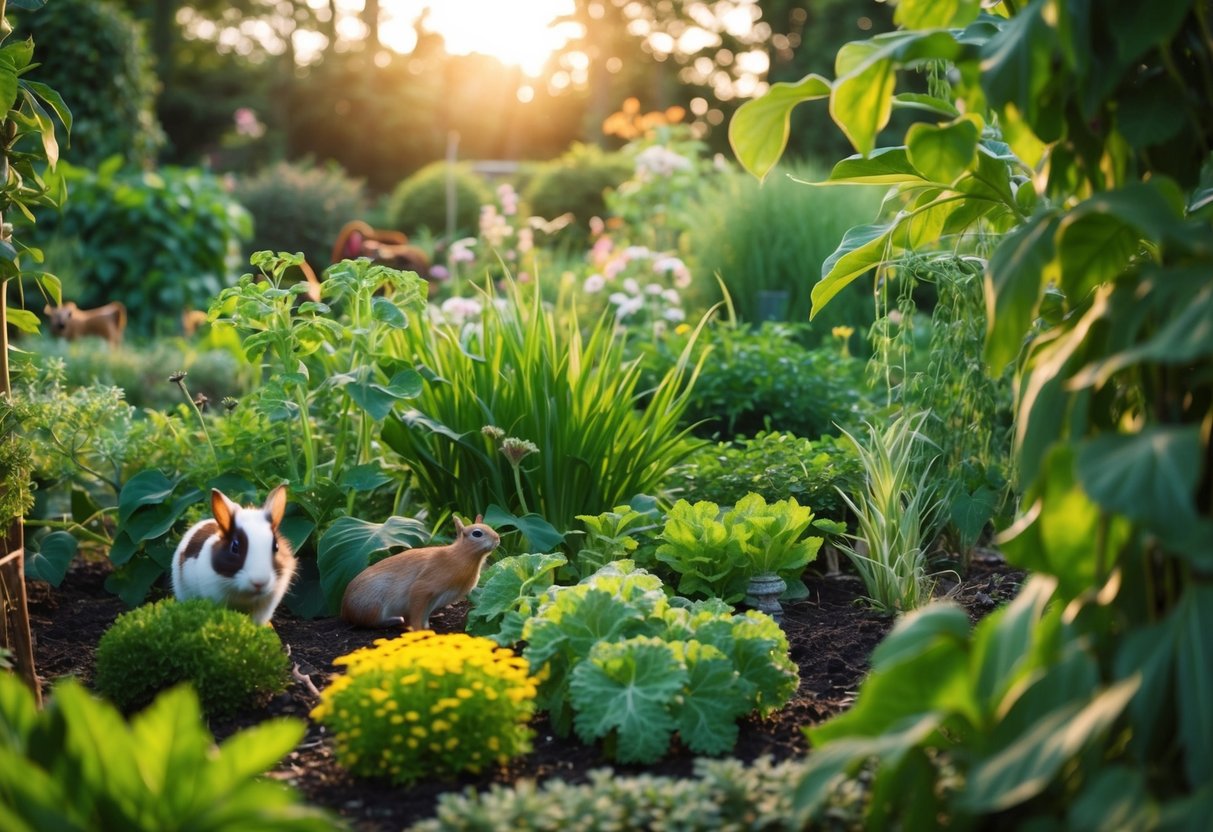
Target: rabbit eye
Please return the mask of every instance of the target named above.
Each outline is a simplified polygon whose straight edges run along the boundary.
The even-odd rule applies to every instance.
[[[272,551],[276,554],[279,550],[279,541],[275,538],[272,545]]]
[[[234,554],[239,554],[240,550],[240,545],[238,540],[233,539],[230,546],[230,551]]]

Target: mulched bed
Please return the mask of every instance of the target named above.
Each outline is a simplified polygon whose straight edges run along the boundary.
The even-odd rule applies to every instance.
[[[783,625],[802,679],[797,693],[784,709],[767,719],[744,719],[734,757],[749,762],[766,755],[778,760],[804,754],[808,747],[801,729],[843,711],[850,705],[868,668],[871,651],[889,630],[893,622],[858,604],[861,585],[853,575],[820,576],[807,574],[810,597],[785,606]],[[608,765],[597,748],[555,736],[545,717],[535,719],[534,752],[509,766],[478,776],[465,776],[451,782],[423,782],[407,788],[353,779],[337,765],[320,727],[311,724],[303,743],[282,762],[275,776],[297,786],[309,801],[337,812],[359,831],[398,830],[433,814],[438,796],[445,792],[554,777],[573,782],[583,782],[591,770]],[[103,588],[109,562],[77,560],[59,589],[36,581],[28,586],[37,671],[46,682],[70,675],[90,683],[97,641],[125,606]],[[337,619],[301,620],[282,608],[274,623],[298,667],[323,689],[335,658],[383,637],[386,633],[354,629]],[[1024,576],[992,552],[976,556],[969,575],[960,585],[943,586],[975,621],[1015,595]],[[209,725],[218,739],[272,716],[306,717],[315,700],[303,684],[295,683],[265,709]],[[654,766],[614,766],[619,774],[691,775],[694,756],[677,746],[667,758]],[[435,613],[431,623],[437,632],[462,632],[467,608],[465,601]]]

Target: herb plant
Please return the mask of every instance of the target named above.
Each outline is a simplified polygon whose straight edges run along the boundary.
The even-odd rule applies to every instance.
[[[690,347],[650,385],[642,388],[639,368],[625,358],[625,340],[609,317],[598,318],[584,335],[575,316],[564,317],[542,304],[538,289],[513,286],[503,304],[487,297],[480,323],[461,330],[449,325],[410,328],[406,333],[407,350],[402,356],[427,369],[427,378],[410,410],[389,416],[383,431],[384,442],[409,462],[418,491],[429,506],[474,505],[501,509],[500,519],[532,513],[558,531],[568,530],[577,514],[592,514],[624,503],[638,494],[653,493],[670,468],[690,450],[679,422],[700,366],[690,361]],[[520,472],[498,449],[498,434],[533,444],[538,452],[522,460]],[[535,550],[552,546],[529,535]]]
[[[470,606],[467,616],[466,630],[470,634],[489,637],[504,647],[520,642],[525,621],[537,610],[541,597],[554,583],[556,572],[567,561],[562,554],[521,554],[500,559],[491,564],[483,571],[479,584],[468,595]]]
[[[813,510],[791,498],[768,505],[760,494],[749,494],[724,514],[716,504],[704,501],[693,504],[680,500],[672,507],[665,522],[655,556],[678,576],[677,591],[689,597],[719,598],[727,603],[735,603],[744,599],[750,578],[762,574],[776,573],[790,585],[785,598],[803,597],[806,591],[800,577],[806,565],[814,559],[822,543],[822,537],[802,537],[813,522]]]
[[[847,518],[847,508],[839,493],[853,491],[861,482],[862,470],[853,445],[841,436],[826,436],[813,440],[778,431],[761,431],[751,438],[742,436],[697,449],[670,477],[667,487],[670,493],[691,503],[702,501],[733,505],[750,493],[758,493],[771,503],[793,496],[800,504],[814,507],[815,522],[826,520],[841,522]]]
[[[438,635],[430,631],[415,631],[359,650],[334,660],[348,669],[325,689],[311,716],[331,730],[338,760],[355,775],[385,778],[402,785],[426,776],[450,777],[465,771],[477,772],[494,763],[504,765],[511,759],[530,750],[531,732],[527,724],[533,712],[536,686],[525,661],[487,639],[460,634]]]
[[[1207,320],[1213,305],[1208,278],[1213,262],[1207,165],[1213,134],[1209,8],[1194,1],[1155,6],[1066,4],[1049,0],[983,5],[902,0],[895,13],[902,30],[842,47],[836,80],[811,75],[743,106],[730,125],[731,138],[746,166],[762,176],[782,153],[789,111],[801,101],[822,97],[860,155],[835,164],[830,181],[890,184],[904,211],[848,233],[812,292],[816,308],[861,275],[910,249],[943,246],[961,236],[994,235],[983,275],[989,320],[984,355],[995,374],[1011,363],[1016,376],[1015,465],[1023,493],[1021,514],[1000,540],[1009,560],[1035,573],[1014,603],[972,630],[955,608],[928,607],[905,619],[880,647],[853,710],[812,732],[815,749],[797,804],[818,808],[824,784],[875,759],[874,787],[885,799],[871,805],[866,824],[877,827],[896,817],[974,825],[1010,819],[1022,826],[1201,828],[1213,799],[1213,704],[1193,692],[1213,685],[1213,602],[1207,581],[1213,536],[1209,423],[1213,409]],[[899,146],[875,149],[876,138],[895,104],[924,108],[930,119],[912,125]],[[897,92],[897,72],[931,65],[946,70],[946,96]],[[964,785],[941,793],[932,759],[954,760]]]
[[[0,825],[9,830],[80,829],[119,829],[146,832],[186,828],[207,832],[237,829],[303,832],[329,832],[343,828],[337,819],[303,804],[295,790],[262,776],[297,745],[306,731],[301,720],[273,719],[235,734],[216,746],[205,725],[196,694],[185,685],[166,692],[126,724],[113,706],[92,697],[75,679],[58,682],[46,709],[37,710],[32,693],[14,676],[0,672]]]
[[[574,587],[554,587],[523,630],[524,655],[540,677],[539,706],[547,710],[557,731],[566,735],[572,727],[585,742],[603,739],[607,753],[620,762],[653,762],[665,754],[675,730],[686,745],[699,754],[720,754],[732,749],[738,733],[736,718],[754,710],[766,715],[784,705],[795,690],[799,679],[783,632],[770,617],[756,611],[734,616],[730,607],[718,601],[690,602],[666,597],[659,579],[625,560],[609,564]]]
[[[855,543],[838,545],[855,567],[874,606],[888,612],[904,612],[923,605],[932,599],[934,584],[928,574],[928,551],[940,523],[942,500],[931,470],[932,461],[920,466],[917,445],[931,442],[919,432],[927,417],[925,413],[915,417],[901,415],[882,430],[869,424],[865,442],[847,433],[846,437],[853,443],[864,469],[864,485],[851,497],[843,492],[842,497],[856,517],[857,533],[851,537]]]
[[[193,683],[206,714],[223,717],[242,709],[264,705],[272,695],[286,689],[289,661],[274,628],[255,625],[246,613],[225,609],[204,598],[183,602],[167,599],[121,614],[98,642],[95,681],[96,689],[127,713],[147,706],[159,692],[185,681]]]

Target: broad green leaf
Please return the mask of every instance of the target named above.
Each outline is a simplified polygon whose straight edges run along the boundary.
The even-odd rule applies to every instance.
[[[339,609],[346,586],[354,577],[368,566],[371,554],[395,547],[411,548],[429,539],[425,525],[414,519],[397,516],[390,517],[382,525],[347,516],[335,520],[317,542],[317,562],[328,608],[333,614]]]
[[[519,517],[494,504],[485,509],[485,522],[498,530],[513,528],[521,532],[533,550],[542,551],[549,551],[559,546],[564,540],[564,535],[539,514],[532,512]]]
[[[900,618],[892,631],[878,644],[873,652],[871,661],[874,669],[884,671],[914,659],[941,638],[963,643],[968,640],[972,624],[964,610],[954,604],[940,603],[930,605],[908,612]]]
[[[23,78],[20,83],[27,88],[50,107],[63,124],[69,135],[73,124],[73,115],[58,92],[43,83]]]
[[[1073,801],[1069,809],[1066,827],[1072,829],[1109,830],[1143,830],[1157,828],[1156,810],[1146,790],[1143,772],[1123,765],[1111,764],[1094,770],[1089,781]]]
[[[214,797],[197,795],[202,767],[198,764],[206,758],[213,741],[201,727],[202,714],[197,695],[191,685],[181,685],[159,695],[152,704],[131,721],[130,731],[134,747],[139,749],[134,761],[143,784],[152,797],[158,798],[154,811],[162,817],[182,816]]]
[[[1033,641],[1057,585],[1056,579],[1037,574],[1025,584],[1018,595],[1011,603],[984,619],[975,630],[970,666],[975,692],[985,712],[989,714],[995,713],[1008,690],[1033,670]]]
[[[404,329],[408,327],[408,317],[391,299],[386,297],[377,296],[372,299],[372,313],[374,320],[385,324],[394,329]]]
[[[1053,275],[1055,251],[1054,240],[1059,221],[1056,215],[1044,214],[1032,218],[1028,223],[1005,236],[990,260],[985,279],[985,290],[988,321],[985,357],[994,372],[999,372],[1018,355],[1037,311],[1046,283]]]
[[[837,79],[830,94],[830,114],[856,150],[865,156],[874,150],[876,135],[889,123],[896,80],[893,62],[888,59],[867,63],[861,71]],[[841,62],[843,51],[863,47],[869,42],[852,42],[843,46],[839,53]]]
[[[961,28],[974,21],[981,9],[981,0],[900,0],[895,8],[894,21],[898,26],[908,29]]]
[[[6,309],[6,318],[7,322],[20,331],[29,334],[38,334],[40,327],[40,321],[36,314],[29,310],[14,308]]]
[[[134,512],[122,528],[133,541],[140,542],[160,538],[166,534],[189,508],[198,502],[202,495],[198,489],[192,489],[171,502],[145,506]]]
[[[164,568],[149,556],[138,556],[128,561],[121,567],[116,569],[106,578],[104,586],[107,591],[117,595],[129,607],[135,607],[145,600],[152,587],[164,574]]]
[[[10,748],[23,751],[28,737],[37,719],[38,712],[31,689],[14,673],[0,673],[0,748]]]
[[[31,552],[27,548],[25,566],[26,576],[31,579],[47,581],[53,586],[57,587],[62,583],[68,568],[78,549],[78,541],[67,531],[54,531],[42,539],[36,552]]]
[[[892,234],[895,227],[894,223],[853,227],[845,234],[838,248],[822,265],[822,279],[811,289],[812,307],[810,321],[836,295],[853,281],[896,254],[897,250],[892,243]]]
[[[959,535],[963,545],[970,546],[974,545],[993,515],[999,498],[998,494],[992,489],[986,486],[980,486],[970,494],[961,488],[953,499],[949,511],[949,517],[952,525]]]
[[[1054,77],[1052,66],[1054,51],[1057,45],[1056,30],[1045,21],[1043,11],[1048,4],[1045,0],[1034,0],[1027,7],[1009,19],[1000,32],[988,41],[982,49],[981,85],[990,104],[1000,110],[1012,103],[1035,134],[1048,142],[1058,137],[1041,129],[1040,104],[1046,89]]]
[[[57,165],[59,158],[59,146],[55,134],[54,122],[41,103],[28,88],[22,87],[20,91],[31,111],[37,124],[45,156],[52,169]]]
[[[1106,433],[1081,441],[1077,447],[1076,464],[1079,478],[1086,492],[1104,508],[1159,527],[1177,523],[1185,524],[1196,520],[1195,494],[1202,468],[1202,443],[1200,425],[1185,427],[1150,426],[1135,434]]]
[[[1061,768],[1085,748],[1097,742],[1121,714],[1138,687],[1139,680],[1135,677],[1115,683],[1088,701],[1077,701],[1038,718],[1034,726],[1014,743],[973,766],[961,797],[961,805],[970,811],[993,812],[1009,809],[1038,795],[1051,783]]]
[[[731,629],[731,645],[724,651],[730,654],[742,680],[752,686],[753,705],[765,716],[783,707],[797,690],[799,679],[797,667],[788,656],[788,641],[778,624],[768,615],[752,610],[734,617]],[[705,628],[698,628],[695,635],[702,640],[701,631]]]
[[[876,150],[867,157],[855,155],[846,158],[835,164],[825,184],[853,184],[888,185],[905,184],[924,185],[928,182],[910,161],[905,147],[891,147]]]
[[[1177,642],[1176,666],[1177,670],[1176,687],[1178,698],[1179,743],[1184,750],[1184,767],[1189,785],[1193,790],[1213,781],[1213,747],[1209,742],[1213,735],[1213,588],[1206,583],[1191,583],[1188,588],[1176,614]]]
[[[1176,29],[1188,15],[1191,7],[1182,3],[1150,4],[1128,3],[1112,3],[1101,10],[1116,46],[1117,57],[1122,68],[1126,69],[1141,57],[1151,47],[1163,45],[1176,34]]]
[[[578,735],[583,741],[590,742],[616,732],[615,760],[622,763],[636,762],[652,763],[664,755],[676,724],[671,712],[677,697],[687,682],[688,673],[669,645],[658,639],[640,637],[621,642],[598,644],[572,672],[570,683],[571,700],[576,711],[574,723]]]
[[[687,680],[681,705],[678,709],[678,732],[683,743],[696,754],[717,755],[726,753],[732,749],[738,736],[737,718],[745,714],[750,708],[748,697],[739,695],[739,677],[728,657],[717,648],[694,641],[685,643],[684,661],[687,668]]]
[[[0,63],[0,108],[0,112],[9,113],[15,107],[19,89],[18,76],[13,66]]]
[[[176,485],[158,470],[148,469],[135,474],[123,487],[119,497],[119,523],[124,525],[136,509],[148,505],[162,503],[171,496]]]
[[[1098,213],[1087,213],[1080,215],[1073,213],[1061,220],[1058,228],[1057,247],[1060,262],[1061,288],[1068,296],[1078,299],[1083,297],[1096,285],[1114,280],[1122,273],[1139,250],[1140,238],[1136,231],[1116,216]]]
[[[221,744],[206,772],[205,787],[215,796],[221,795],[226,791],[262,775],[293,750],[303,738],[306,731],[306,724],[301,720],[281,718],[264,720],[253,727],[245,729],[231,736]]]
[[[1161,622],[1152,625],[1135,627],[1125,635],[1117,649],[1114,662],[1116,679],[1138,676],[1142,684],[1128,707],[1128,720],[1134,726],[1129,746],[1137,760],[1143,764],[1158,757],[1174,735],[1175,665],[1178,653],[1179,619],[1184,612],[1178,609]]]
[[[341,472],[338,483],[342,488],[360,492],[369,492],[394,481],[392,477],[383,471],[378,462],[373,462],[348,468]]]
[[[489,636],[504,644],[516,643],[521,638],[524,619],[520,616],[511,620],[508,633],[502,625],[507,615],[533,603],[537,606],[537,596],[553,585],[555,571],[568,560],[561,554],[522,554],[501,559],[484,570],[478,586],[469,593],[470,607],[467,618],[467,631],[472,634]]]
[[[919,93],[899,93],[894,95],[893,103],[894,109],[912,109],[923,110],[945,118],[955,118],[960,114],[954,105],[949,101],[925,94]]]
[[[906,135],[908,161],[929,180],[944,185],[950,185],[964,173],[977,167],[977,150],[980,128],[972,118],[962,118],[950,124],[938,126],[920,122],[911,125]]]
[[[762,181],[783,155],[790,130],[790,115],[793,108],[803,102],[827,97],[830,93],[830,82],[818,74],[811,74],[794,83],[784,82],[773,84],[765,95],[742,104],[731,119],[728,130],[730,144],[742,167]]]
[[[377,382],[374,366],[364,365],[352,372],[331,377],[331,381],[342,388],[352,401],[375,420],[380,421],[387,417],[398,402],[418,396],[422,389],[421,376],[412,370],[402,370],[394,374],[386,385]]]

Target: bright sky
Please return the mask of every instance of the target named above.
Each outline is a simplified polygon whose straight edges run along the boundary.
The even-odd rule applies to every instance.
[[[413,23],[424,8],[430,9],[425,24],[427,29],[442,35],[448,52],[452,54],[480,53],[497,57],[504,63],[521,67],[528,75],[538,76],[550,54],[568,41],[576,32],[569,29],[570,24],[554,25],[555,18],[573,12],[574,0],[381,0],[382,17],[381,36],[385,46],[400,52],[410,52],[415,42]]]

